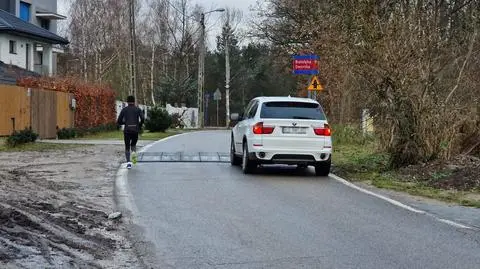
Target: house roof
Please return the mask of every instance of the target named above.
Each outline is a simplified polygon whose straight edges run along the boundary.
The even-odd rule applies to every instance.
[[[18,66],[10,65],[6,64],[1,61],[0,62],[0,84],[5,84],[16,85],[17,78],[18,79],[24,77],[36,77],[40,76],[39,74],[19,67]]]
[[[19,35],[33,39],[43,42],[53,44],[67,44],[70,42],[68,40],[57,35],[47,30],[35,25],[28,22],[24,21],[10,13],[0,9],[0,33],[11,33],[9,34]]]

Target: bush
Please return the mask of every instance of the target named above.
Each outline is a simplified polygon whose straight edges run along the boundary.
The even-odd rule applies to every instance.
[[[77,135],[76,129],[72,128],[63,128],[57,131],[57,135],[58,139],[71,139],[76,137]]]
[[[172,124],[172,118],[165,109],[164,109],[160,107],[156,106],[149,111],[149,117],[145,124],[146,129],[150,131],[151,132],[163,132],[167,130]]]
[[[96,127],[90,128],[63,128],[57,131],[57,135],[58,139],[71,139],[77,137],[83,137],[87,135],[98,134],[96,133],[111,131],[116,130],[117,128],[116,124],[104,124],[106,125],[101,125]]]
[[[31,129],[32,128],[27,128],[23,130],[18,132],[14,131],[7,139],[6,143],[8,146],[13,147],[24,144],[34,142],[38,139],[38,134],[34,133]]]
[[[84,137],[84,136],[96,134],[102,132],[112,131],[117,130],[117,128],[116,124],[104,124],[106,125],[101,125],[96,127],[90,128],[79,128],[75,129],[76,137]]]

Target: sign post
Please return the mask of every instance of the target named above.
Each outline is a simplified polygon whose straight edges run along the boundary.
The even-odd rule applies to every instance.
[[[310,81],[309,85],[307,88],[307,89],[310,94],[310,96],[313,95],[313,99],[316,100],[317,100],[317,98],[318,92],[323,91],[323,87],[320,82],[318,77],[317,76],[313,76]]]
[[[204,105],[205,107],[203,121],[203,126],[207,126],[206,125],[208,121],[209,116],[208,113],[209,109],[208,106],[209,108],[210,93],[207,93],[203,96],[205,96]]]
[[[217,107],[216,110],[216,116],[217,126],[219,126],[219,102],[221,99],[222,98],[221,91],[217,88],[215,92],[214,93],[213,98],[216,102]]]

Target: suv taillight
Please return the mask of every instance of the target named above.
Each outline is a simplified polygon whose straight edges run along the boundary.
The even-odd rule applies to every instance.
[[[253,133],[256,134],[272,134],[274,130],[275,127],[271,126],[266,126],[262,123],[264,122],[259,122],[253,126]]]
[[[331,130],[328,124],[326,124],[321,128],[315,127],[314,130],[315,134],[319,136],[331,136]]]

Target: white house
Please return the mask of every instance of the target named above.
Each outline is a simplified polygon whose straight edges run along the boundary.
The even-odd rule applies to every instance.
[[[55,46],[69,44],[68,40],[57,35],[57,27],[56,20],[64,19],[67,17],[57,14],[57,0],[0,0],[0,60],[6,64],[11,64],[45,75],[55,75],[57,62],[56,54],[63,52]]]

